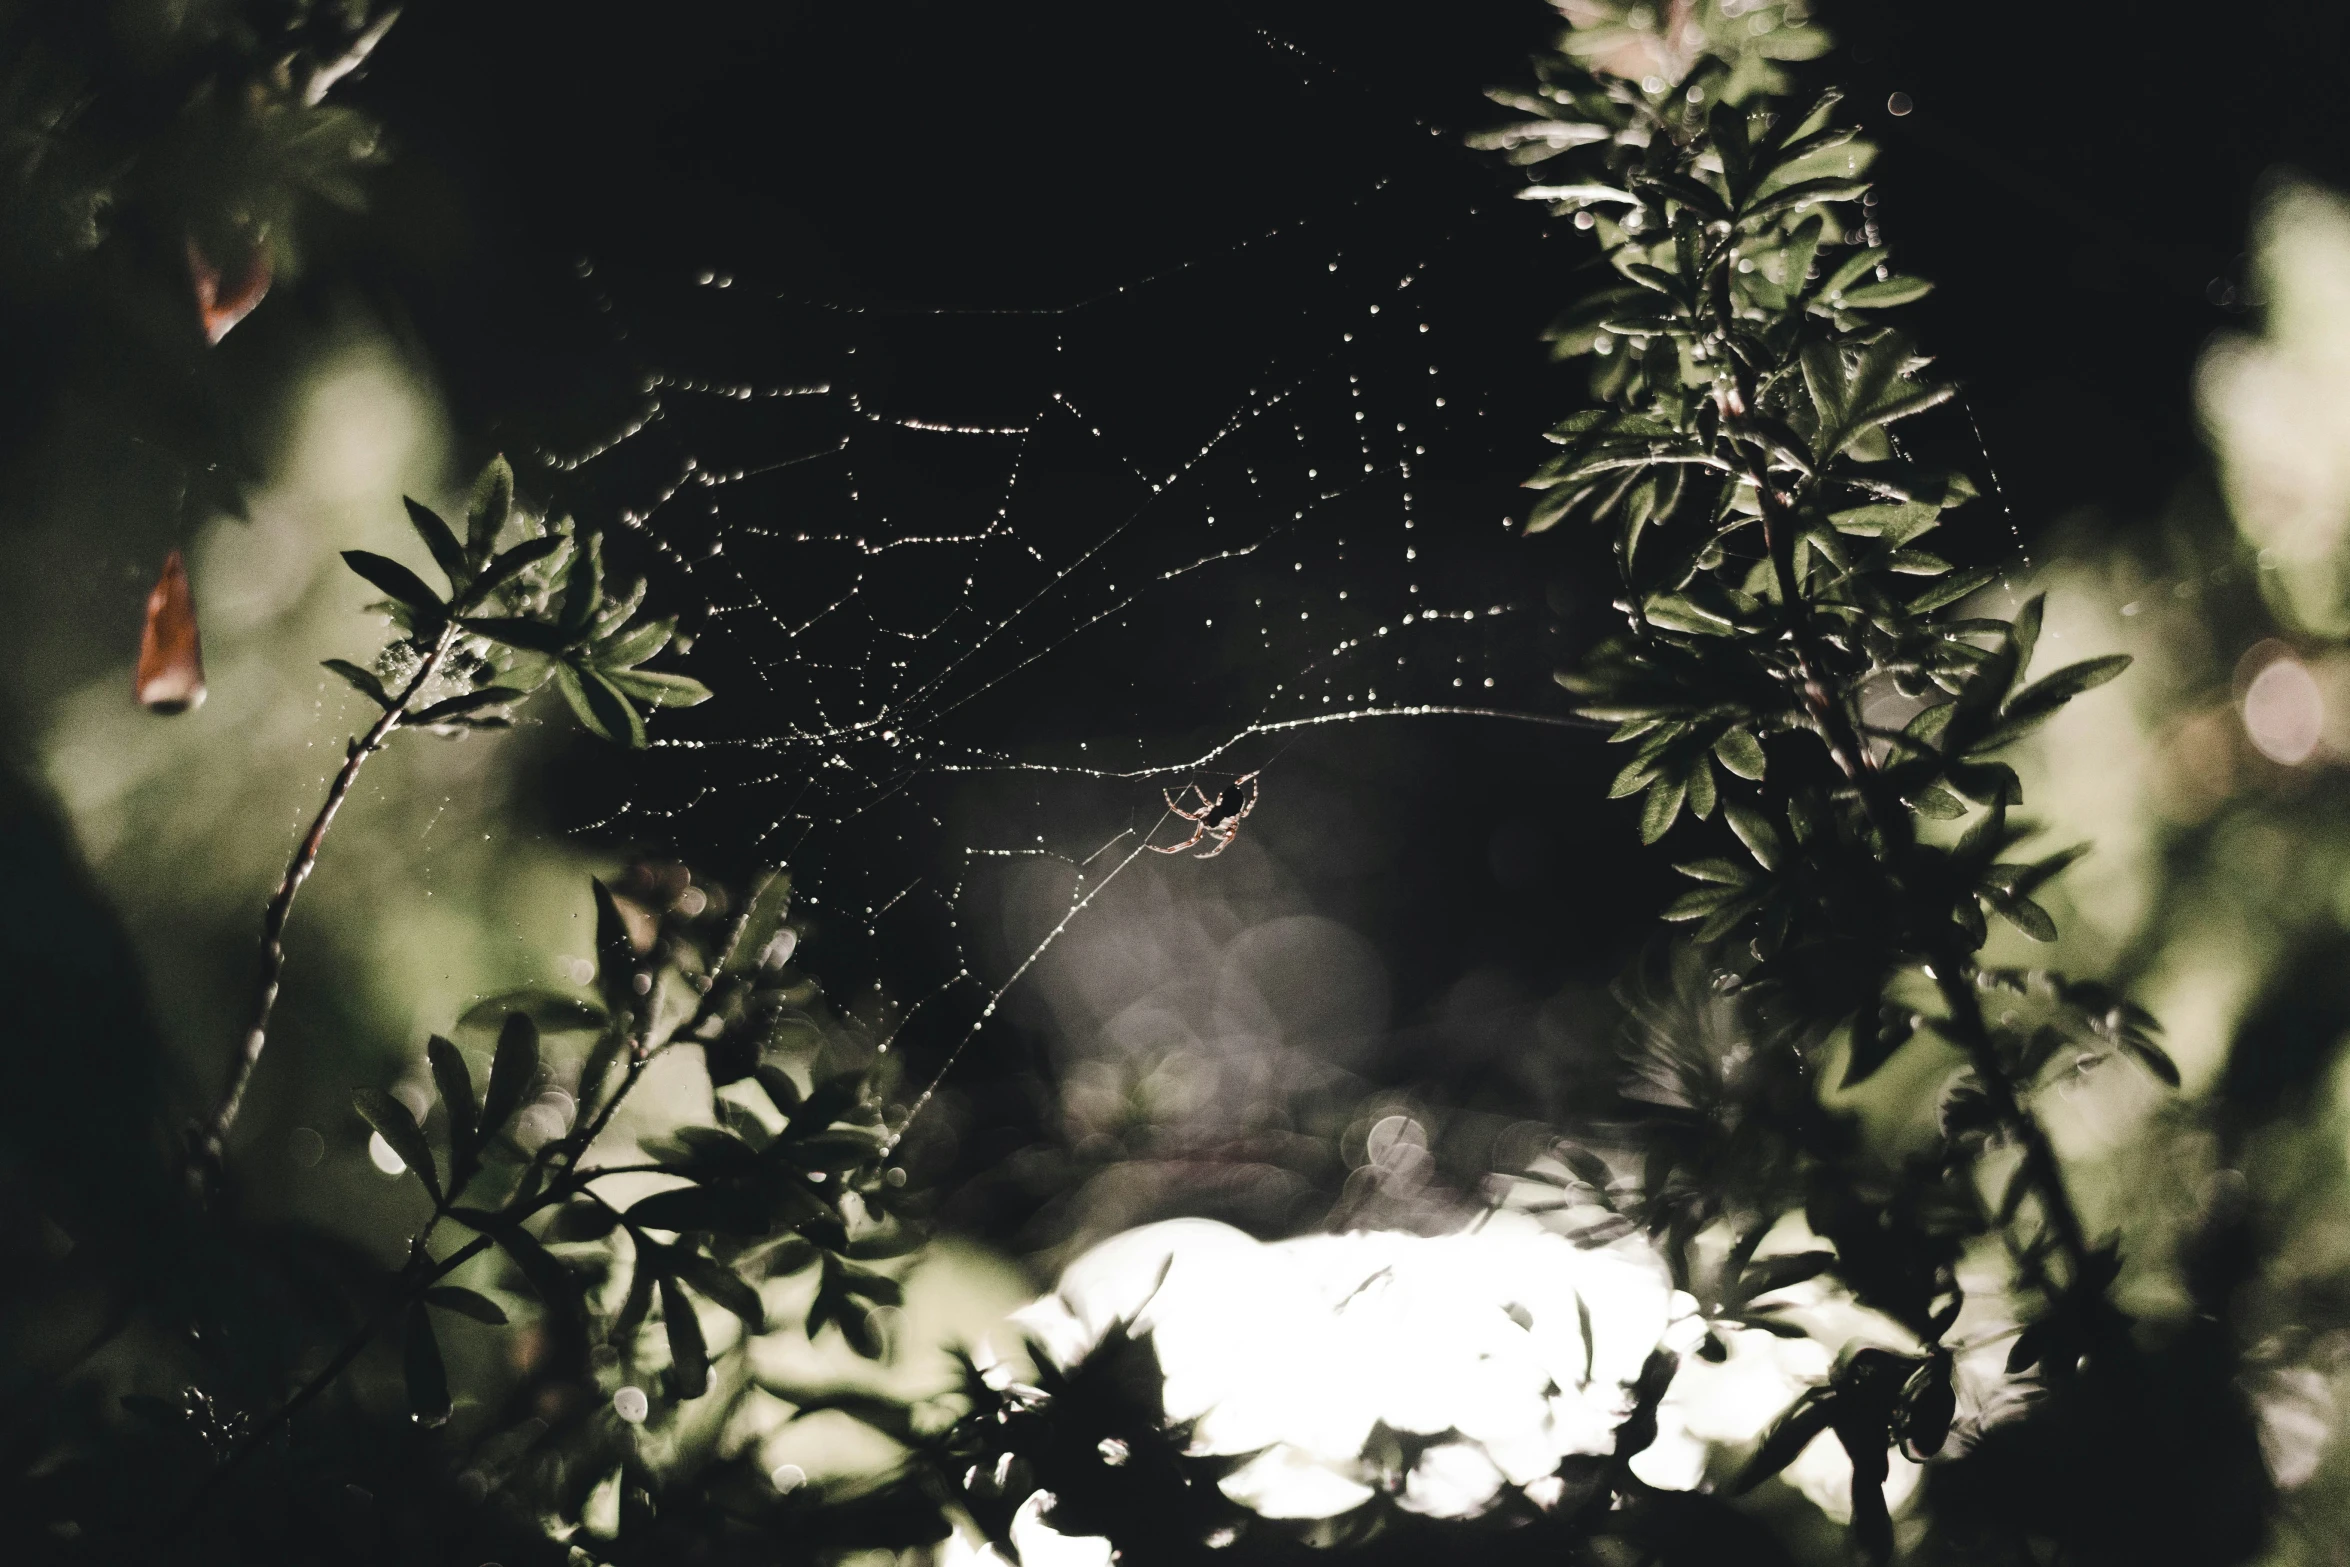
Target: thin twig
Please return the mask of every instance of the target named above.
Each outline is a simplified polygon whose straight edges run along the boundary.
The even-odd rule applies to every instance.
[[[368,758],[384,746],[416,697],[434,676],[458,634],[453,621],[446,624],[408,682],[362,738],[350,742],[344,764],[333,779],[323,803],[298,846],[266,910],[263,925],[262,962],[252,1021],[241,1043],[214,1114],[202,1134],[199,1151],[205,1163],[216,1168],[254,1070],[265,1048],[268,1027],[279,993],[285,961],[282,939],[296,896],[314,868],[328,832]]]
[[[491,1247],[491,1237],[481,1234],[428,1270],[420,1265],[430,1260],[425,1247],[444,1213],[437,1211],[415,1241],[396,1288],[330,1360],[268,1418],[246,1435],[173,1517],[165,1531],[167,1537],[178,1534],[194,1521],[223,1484],[244,1466],[261,1447],[303,1409],[324,1393],[361,1355],[388,1318],[417,1294]]]

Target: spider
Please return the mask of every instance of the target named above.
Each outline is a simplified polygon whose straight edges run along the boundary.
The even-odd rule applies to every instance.
[[[1212,837],[1215,846],[1194,857],[1204,859],[1218,856],[1233,844],[1240,823],[1253,809],[1257,801],[1256,771],[1236,778],[1213,798],[1195,781],[1187,785],[1187,792],[1198,796],[1200,807],[1196,810],[1185,810],[1175,792],[1163,792],[1169,812],[1195,825],[1190,838],[1170,846],[1149,845],[1156,852],[1175,855]]]

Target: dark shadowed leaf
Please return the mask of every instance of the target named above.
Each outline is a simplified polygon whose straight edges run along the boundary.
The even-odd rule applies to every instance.
[[[757,1291],[720,1263],[695,1253],[681,1250],[672,1255],[677,1275],[686,1283],[741,1320],[749,1332],[757,1333],[765,1331],[765,1314]]]
[[[341,659],[322,660],[322,665],[383,708],[390,708],[393,699],[373,672]]]
[[[411,498],[402,497],[411,523],[450,582],[452,591],[462,588],[471,574],[472,564],[447,523],[435,513]]]
[[[515,487],[511,467],[502,454],[490,460],[477,478],[469,498],[467,513],[467,546],[472,559],[478,561],[487,560],[501,531],[506,527],[512,511]]]
[[[488,1325],[503,1325],[509,1320],[504,1310],[488,1298],[472,1290],[454,1286],[438,1286],[425,1291],[423,1299],[433,1306],[452,1311]]]
[[[430,1068],[447,1115],[452,1162],[450,1182],[452,1194],[461,1192],[475,1167],[479,1114],[469,1069],[453,1043],[436,1034],[428,1040],[427,1052]]]
[[[481,1134],[486,1138],[501,1132],[535,1085],[540,1065],[538,1029],[526,1012],[509,1012],[499,1033],[481,1115]]]
[[[394,600],[415,609],[439,613],[443,602],[409,568],[390,558],[363,550],[347,550],[340,553],[350,569]]]
[[[690,1186],[653,1194],[636,1202],[624,1213],[628,1223],[638,1227],[684,1233],[712,1233],[753,1236],[768,1234],[772,1226],[765,1206],[751,1193],[735,1189]]]
[[[458,624],[465,630],[508,646],[549,655],[560,654],[569,645],[564,636],[554,628],[538,621],[520,617],[466,617],[459,617]]]
[[[409,1410],[418,1424],[430,1427],[445,1424],[451,1412],[452,1405],[445,1362],[428,1312],[421,1303],[410,1308],[405,1333],[403,1361]]]
[[[663,1323],[672,1354],[672,1375],[678,1397],[689,1400],[700,1397],[708,1388],[708,1357],[705,1339],[690,1299],[672,1278],[664,1277],[660,1282]]]
[[[379,1088],[368,1087],[355,1090],[352,1101],[355,1108],[410,1170],[417,1175],[437,1202],[442,1195],[435,1164],[425,1137],[408,1108],[388,1092]]]
[[[1812,1388],[1800,1396],[1769,1428],[1755,1454],[1741,1471],[1732,1488],[1734,1494],[1743,1494],[1785,1469],[1818,1435],[1827,1430],[1834,1412],[1833,1398],[1826,1388]]]

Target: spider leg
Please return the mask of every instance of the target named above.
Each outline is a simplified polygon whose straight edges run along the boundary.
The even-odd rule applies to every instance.
[[[1185,815],[1187,819],[1195,820],[1194,831],[1189,838],[1181,842],[1168,846],[1149,844],[1144,845],[1160,854],[1176,854],[1181,853],[1199,843],[1208,831],[1206,824],[1190,817],[1185,813],[1178,811],[1177,815]]]
[[[1231,846],[1237,835],[1235,830],[1237,819],[1232,823],[1228,823],[1208,835],[1216,839],[1215,847],[1193,857],[1201,860],[1217,857]]]
[[[1181,803],[1177,793],[1162,790],[1170,813],[1191,821],[1198,821],[1212,810],[1214,801],[1194,782],[1186,786],[1188,791],[1198,795],[1201,803],[1198,811],[1186,810]]]

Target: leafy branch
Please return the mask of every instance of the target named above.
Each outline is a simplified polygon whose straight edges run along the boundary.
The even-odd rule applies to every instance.
[[[692,914],[679,901],[654,910],[651,941],[639,942],[623,897],[595,881],[597,971],[591,995],[528,989],[486,998],[461,1017],[458,1031],[495,1033],[488,1079],[478,1086],[458,1044],[435,1035],[425,1049],[439,1114],[424,1121],[384,1088],[358,1089],[352,1103],[433,1204],[383,1302],[294,1394],[232,1448],[179,1515],[184,1525],[251,1453],[350,1369],[377,1335],[399,1318],[409,1410],[419,1425],[447,1422],[453,1403],[435,1314],[452,1312],[489,1325],[505,1325],[506,1311],[481,1293],[443,1283],[459,1266],[495,1248],[542,1304],[544,1332],[582,1357],[594,1339],[633,1359],[641,1331],[657,1310],[668,1359],[658,1380],[674,1404],[701,1399],[720,1383],[695,1297],[739,1319],[746,1340],[773,1329],[759,1282],[814,1268],[818,1284],[800,1329],[811,1338],[832,1326],[858,1354],[878,1358],[888,1345],[873,1310],[902,1302],[899,1281],[873,1265],[915,1249],[923,1234],[899,1212],[901,1180],[884,1169],[876,1071],[813,1062],[807,1091],[777,1057],[822,1032],[809,1008],[815,990],[789,967],[796,944],[783,922],[788,886],[769,875],[737,902],[707,893]],[[713,1088],[756,1087],[758,1101],[712,1094],[713,1126],[684,1126],[647,1141],[650,1163],[586,1162],[651,1064],[677,1047],[700,1047]],[[584,1036],[571,1127],[526,1150],[519,1121],[550,1074],[544,1034]],[[616,1304],[556,1248],[592,1247],[600,1260],[624,1236],[631,1265]],[[670,1176],[666,1187],[618,1206],[597,1185],[613,1176]],[[474,1232],[464,1246],[436,1262],[426,1248],[444,1221]]]
[[[1635,1030],[1633,1097],[1662,1111],[1646,1214],[1683,1271],[1698,1230],[1734,1218],[1747,1253],[1786,1206],[1806,1204],[1843,1283],[1917,1332],[1926,1357],[1850,1357],[1764,1441],[1749,1482],[1777,1472],[1819,1432],[1834,1429],[1854,1461],[1856,1537],[1879,1559],[1892,1545],[1878,1482],[1916,1403],[1946,1400],[1957,1244],[1968,1227],[2009,1232],[2019,1281],[2044,1302],[2010,1364],[2058,1379],[2121,1319],[2104,1294],[2119,1267],[2112,1248],[2090,1238],[2031,1098],[2046,1066],[2064,1046],[2131,1058],[2176,1085],[2150,1016],[2092,983],[1983,965],[1992,916],[2045,943],[2058,931],[2036,895],[2084,851],[2012,857],[2034,829],[2009,815],[2022,789],[2003,752],[2128,662],[2092,658],[2027,682],[2043,614],[2037,597],[2006,619],[1978,607],[1995,569],[1958,566],[1920,543],[1977,493],[1968,476],[1906,450],[1898,429],[1953,397],[1894,314],[1930,291],[1861,232],[1871,150],[1834,117],[1838,94],[1792,100],[1710,26],[1717,6],[1674,7],[1685,70],[1628,80],[1584,29],[1547,62],[1539,95],[1496,95],[1535,116],[1483,139],[1522,162],[1556,165],[1526,192],[1596,235],[1606,272],[1550,333],[1561,356],[1590,356],[1595,407],[1557,425],[1527,530],[1583,517],[1609,530],[1627,630],[1558,679],[1631,753],[1610,794],[1639,800],[1642,841],[1660,843],[1685,816],[1730,841],[1678,864],[1694,885],[1668,908],[1716,995],[1730,998],[1757,1073],[1786,1087],[1741,1086],[1657,1020]],[[1849,1136],[1817,1109],[1812,1079],[1841,1045],[1847,1086],[1867,1079],[1922,1032],[1949,1040],[1967,1064],[1945,1099],[1943,1148],[1901,1183],[1910,1218],[1856,1200]],[[1953,1221],[1994,1141],[2020,1154],[2002,1196]]]
[[[265,1044],[285,965],[283,936],[293,905],[363,767],[402,728],[427,728],[447,735],[510,727],[512,709],[551,679],[585,726],[607,740],[640,748],[647,740],[640,704],[684,707],[708,699],[709,691],[689,676],[638,668],[674,641],[673,619],[639,620],[645,585],[617,597],[610,593],[598,536],[580,537],[568,523],[535,520],[516,508],[512,469],[499,457],[486,466],[473,487],[462,541],[446,520],[414,500],[405,501],[411,523],[449,584],[444,595],[396,559],[360,550],[343,552],[349,569],[388,596],[380,606],[404,633],[367,668],[336,658],[324,665],[380,708],[374,724],[347,744],[346,756],[264,912],[261,965],[253,1011],[214,1111],[192,1141],[199,1171],[216,1169]]]

